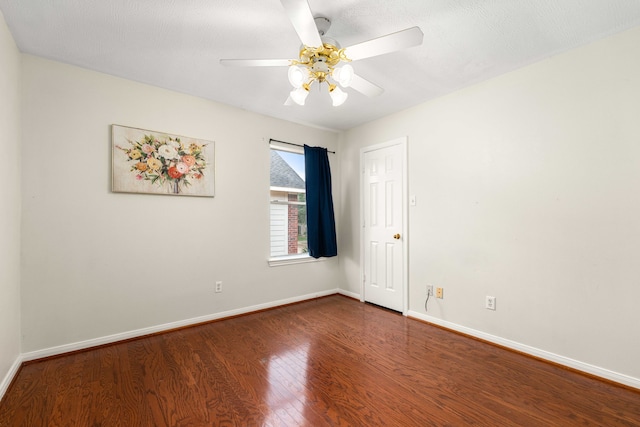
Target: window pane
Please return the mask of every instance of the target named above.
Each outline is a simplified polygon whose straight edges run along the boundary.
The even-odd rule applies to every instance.
[[[299,205],[297,214],[298,218],[297,225],[297,253],[308,253],[307,238],[306,208],[306,205]],[[298,196],[304,198],[304,193]]]
[[[270,208],[270,253],[271,257],[283,256],[296,254],[307,253],[307,237],[304,172],[304,154],[294,153],[272,149],[271,153],[270,194],[271,203]]]
[[[273,150],[279,154],[282,159],[289,165],[304,182],[305,176],[305,165],[304,154],[299,153],[295,153],[277,150]]]

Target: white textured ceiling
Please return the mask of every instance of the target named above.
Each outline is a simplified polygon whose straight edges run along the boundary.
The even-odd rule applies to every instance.
[[[353,62],[356,73],[386,89],[380,97],[370,98],[348,89],[349,99],[341,107],[332,107],[326,90],[312,90],[304,107],[283,105],[290,89],[286,67],[250,68],[223,67],[218,63],[221,58],[296,58],[300,43],[278,0],[0,0],[0,8],[19,48],[23,52],[190,94],[291,121],[334,129],[347,129],[607,36],[640,25],[640,0],[308,0],[314,15],[326,16],[333,22],[327,36],[338,40],[343,47],[413,26],[419,26],[424,33],[424,45],[395,53]]]

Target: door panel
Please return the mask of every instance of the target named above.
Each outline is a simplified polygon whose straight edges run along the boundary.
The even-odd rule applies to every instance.
[[[363,262],[364,300],[398,311],[403,311],[405,298],[404,279],[404,253],[403,234],[404,184],[404,146],[399,144],[363,152],[363,159]]]

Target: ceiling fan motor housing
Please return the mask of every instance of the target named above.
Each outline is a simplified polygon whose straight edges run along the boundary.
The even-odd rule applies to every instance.
[[[324,36],[329,29],[331,25],[331,21],[327,18],[325,17],[319,16],[314,18],[314,21],[316,25],[318,32],[320,36]]]
[[[319,56],[314,58],[310,67],[312,74],[316,76],[316,79],[320,82],[324,82],[328,74],[332,71],[327,63],[327,58],[323,56]]]

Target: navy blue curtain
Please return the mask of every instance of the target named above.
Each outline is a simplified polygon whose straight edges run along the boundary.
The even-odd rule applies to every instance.
[[[304,144],[307,220],[308,246],[310,255],[315,258],[337,256],[335,221],[331,188],[331,172],[326,148],[318,147],[310,147]]]

